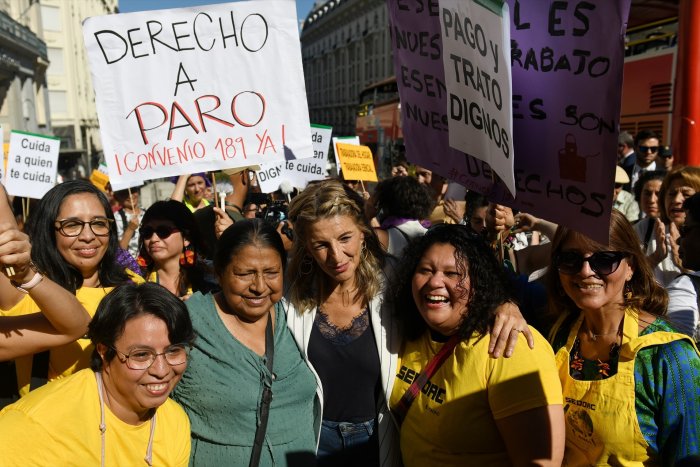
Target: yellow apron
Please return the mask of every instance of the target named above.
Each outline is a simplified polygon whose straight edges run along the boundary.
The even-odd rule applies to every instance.
[[[641,432],[635,408],[634,364],[637,353],[645,347],[664,344],[683,339],[694,344],[689,337],[679,333],[659,331],[639,337],[638,312],[626,309],[617,373],[607,379],[592,381],[574,380],[569,374],[570,353],[583,319],[582,313],[572,327],[565,346],[556,352],[556,361],[563,390],[566,427],[566,447],[563,466],[610,465],[630,466],[635,465],[660,465],[658,454],[652,451]],[[564,320],[561,316],[549,336],[554,336]]]

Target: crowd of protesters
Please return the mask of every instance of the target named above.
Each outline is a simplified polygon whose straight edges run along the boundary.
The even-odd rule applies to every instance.
[[[84,180],[67,181],[52,188],[19,224],[6,194],[0,193],[0,370],[3,410],[0,414],[2,465],[383,465],[696,465],[700,460],[700,322],[697,291],[700,280],[700,168],[674,165],[672,150],[646,129],[635,136],[620,133],[609,241],[603,244],[571,229],[495,203],[473,191],[455,200],[443,179],[422,167],[397,162],[389,177],[372,187],[340,178],[313,182],[293,196],[260,194],[253,172],[233,169],[217,176],[230,182],[234,190],[218,200],[212,174],[197,173],[176,178],[171,198],[142,207],[137,189],[106,193]]]

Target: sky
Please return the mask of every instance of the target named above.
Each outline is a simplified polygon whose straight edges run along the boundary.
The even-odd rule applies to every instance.
[[[177,8],[230,2],[232,0],[119,0],[119,11],[125,13],[138,11],[162,9]],[[296,0],[297,10],[298,20],[303,21],[313,6],[315,0]]]

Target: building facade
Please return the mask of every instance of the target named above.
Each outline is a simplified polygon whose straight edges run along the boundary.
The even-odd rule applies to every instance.
[[[88,17],[117,12],[117,0],[0,0],[0,122],[3,126],[4,141],[8,143],[10,130],[19,130],[54,135],[61,138],[58,171],[65,178],[86,177],[102,155],[102,149],[93,88],[82,33],[82,21]]]
[[[2,129],[1,139],[3,152],[6,156],[11,131],[16,130],[44,134],[52,134],[48,100],[46,73],[49,64],[46,45],[31,26],[36,25],[39,21],[37,14],[38,9],[34,0],[0,0],[0,125]]]
[[[355,134],[355,115],[361,91],[369,85],[394,75],[388,23],[388,13],[385,0],[328,0],[317,2],[305,20],[301,31],[302,56],[307,96],[311,122],[333,126],[335,136]]]
[[[59,170],[70,178],[89,175],[102,155],[102,145],[100,137],[94,91],[92,84],[82,32],[82,22],[85,18],[117,12],[117,0],[40,0],[39,10],[42,24],[41,36],[46,44],[48,57],[50,64],[46,72],[51,119],[54,135],[61,138],[61,153]]]

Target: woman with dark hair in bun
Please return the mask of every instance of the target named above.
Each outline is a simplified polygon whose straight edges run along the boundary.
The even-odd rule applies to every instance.
[[[320,424],[320,406],[315,394],[314,376],[304,361],[287,327],[284,307],[281,302],[286,251],[275,227],[259,219],[237,221],[224,231],[218,243],[214,266],[222,290],[214,294],[195,293],[185,302],[199,337],[193,349],[188,370],[173,396],[184,408],[192,422],[192,465],[265,465],[313,465],[317,432],[315,428]]]

